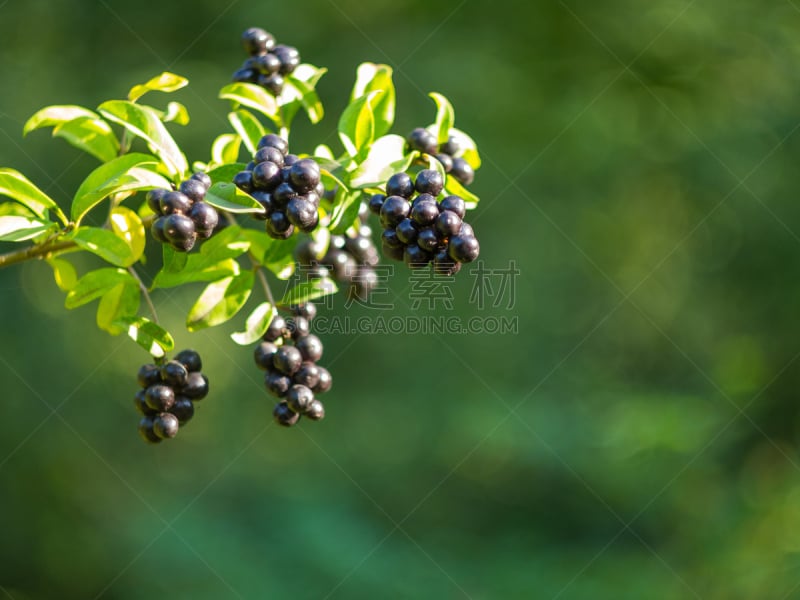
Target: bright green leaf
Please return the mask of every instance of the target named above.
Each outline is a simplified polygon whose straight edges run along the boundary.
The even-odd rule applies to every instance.
[[[448,100],[442,95],[432,91],[429,95],[437,105],[437,113],[435,122],[432,131],[437,138],[437,142],[441,144],[445,143],[448,139],[455,120],[454,109]]]
[[[138,311],[141,298],[138,284],[134,281],[128,281],[118,284],[100,297],[96,315],[96,321],[99,328],[112,334],[117,335],[125,331],[126,327],[119,322],[122,319],[135,317]]]
[[[213,184],[206,194],[204,201],[209,204],[219,209],[235,213],[264,213],[264,208],[252,197],[236,187],[233,183],[225,182],[218,182]]]
[[[286,292],[278,304],[285,306],[304,303],[320,297],[336,293],[338,289],[334,282],[327,278],[301,282]]]
[[[57,286],[64,292],[69,292],[75,285],[78,279],[76,271],[73,265],[64,259],[60,258],[51,257],[46,260],[53,270],[54,278]]]
[[[108,196],[121,191],[131,191],[137,189],[151,189],[159,187],[169,188],[169,182],[162,177],[152,172],[141,169],[131,173],[132,168],[144,165],[154,165],[158,163],[155,157],[145,154],[134,153],[121,156],[100,166],[90,173],[81,184],[73,199],[71,210],[71,216],[75,222],[80,222],[86,213]]]
[[[102,104],[97,108],[104,117],[122,126],[135,135],[145,140],[150,150],[160,158],[172,176],[183,176],[188,169],[187,160],[153,108],[119,100],[112,100]]]
[[[111,231],[95,227],[80,227],[67,237],[83,249],[93,253],[116,266],[129,266],[135,262],[131,249],[126,242]]]
[[[395,90],[392,80],[392,68],[386,64],[363,63],[358,68],[356,82],[352,91],[351,102],[355,99],[375,91],[383,92],[372,104],[372,110],[375,123],[375,137],[384,136],[391,128],[394,122],[395,114]]]
[[[244,143],[250,155],[256,154],[258,141],[266,134],[266,130],[254,115],[245,109],[240,109],[229,113],[228,119],[234,129],[239,135]]]
[[[86,108],[74,105],[52,105],[44,108],[38,111],[28,119],[23,128],[23,136],[36,129],[46,127],[53,127],[66,122],[79,118],[100,118],[97,114]]]
[[[164,72],[158,76],[151,79],[143,84],[135,85],[128,94],[128,98],[131,102],[135,102],[149,91],[174,92],[188,85],[188,79],[172,73]]]
[[[263,114],[274,121],[279,121],[279,108],[276,99],[264,89],[257,85],[248,83],[232,83],[224,87],[220,90],[219,97],[253,109]]]
[[[247,318],[244,331],[231,333],[232,340],[236,343],[244,346],[252,344],[259,340],[263,336],[272,320],[278,311],[268,302],[263,302],[257,306]]]
[[[448,176],[445,182],[445,190],[447,194],[460,196],[465,202],[467,210],[475,209],[480,198],[468,190],[457,181],[454,177]]]
[[[51,209],[66,226],[68,221],[66,217],[54,201],[19,172],[13,169],[3,168],[0,171],[0,196],[6,196],[29,208],[35,215],[43,219],[47,218],[47,211]]]
[[[375,131],[375,124],[370,102],[384,92],[374,91],[357,99],[349,104],[342,113],[338,125],[338,133],[344,147],[349,155],[355,157],[362,153],[374,139]]]
[[[418,157],[419,153],[415,151],[405,155],[405,139],[398,135],[390,134],[380,138],[373,143],[366,158],[350,175],[350,183],[353,188],[382,187],[393,174],[406,171]]]
[[[162,121],[166,123],[169,122],[173,122],[179,125],[187,125],[190,121],[189,113],[185,106],[181,103],[173,101],[168,103],[167,108],[161,117]]]
[[[342,234],[353,225],[358,218],[362,196],[362,192],[357,190],[350,192],[339,190],[336,197],[330,223],[329,228],[333,234]]]
[[[120,283],[131,282],[138,284],[134,278],[124,269],[102,268],[88,272],[82,277],[70,288],[65,301],[66,309],[72,309],[90,302],[106,293]]]
[[[129,336],[138,344],[156,358],[162,357],[174,348],[174,341],[170,333],[155,323],[144,317],[120,318],[120,327],[126,328]]]
[[[224,164],[233,162],[237,162],[242,139],[236,134],[222,134],[215,139],[212,148],[212,161],[217,164]]]
[[[0,241],[18,242],[28,240],[56,226],[51,222],[22,216],[10,215],[0,216]]]
[[[112,159],[119,154],[119,143],[110,126],[107,122],[99,118],[81,117],[59,125],[53,129],[52,136],[61,137],[73,146],[94,156],[104,163]]]
[[[324,111],[322,103],[314,87],[305,82],[290,75],[286,77],[286,83],[295,94],[306,112],[312,124],[320,123],[324,115]]]
[[[255,274],[251,271],[245,271],[236,276],[224,278],[207,286],[191,309],[187,318],[186,327],[191,331],[195,331],[227,322],[231,318],[244,306],[252,290]]]
[[[176,273],[181,271],[185,266],[188,260],[189,254],[185,252],[180,252],[176,250],[168,244],[162,244],[163,265],[162,270],[167,273]]]
[[[152,285],[153,289],[174,287],[190,283],[215,281],[238,274],[240,270],[239,264],[234,259],[226,259],[210,264],[205,258],[198,254],[190,254],[183,269],[177,272],[171,272],[159,271],[156,276]]]
[[[110,222],[113,231],[116,236],[124,240],[131,250],[131,265],[142,257],[145,247],[146,241],[144,224],[138,215],[133,211],[123,206],[118,206],[111,211]]]
[[[468,163],[475,170],[479,169],[481,165],[481,161],[475,141],[466,133],[456,128],[452,128],[450,133],[456,140],[461,149],[458,155],[464,158]]]
[[[242,163],[236,163],[232,164],[228,164],[219,166],[206,171],[214,184],[221,182],[226,183],[230,183],[238,172],[245,170],[246,165]]]

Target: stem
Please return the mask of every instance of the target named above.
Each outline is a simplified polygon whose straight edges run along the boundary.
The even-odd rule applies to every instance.
[[[60,236],[66,231],[62,231],[57,234],[55,238],[49,239],[41,243],[22,249],[0,254],[0,269],[29,260],[36,259],[47,258],[52,254],[77,247],[76,243],[70,240],[58,240],[58,236]],[[146,228],[150,227],[155,219],[155,215],[151,215],[143,219],[143,224]]]
[[[68,241],[54,241],[28,247],[24,249],[9,252],[4,254],[0,254],[0,268],[6,267],[29,260],[35,259],[46,258],[53,253],[72,248],[77,247],[75,242],[67,240]]]
[[[144,297],[149,309],[155,323],[159,322],[158,316],[154,305],[150,296],[149,291],[136,271],[131,265],[127,270],[134,277],[138,283],[141,291]]]
[[[267,280],[262,267],[259,265],[251,258],[253,264],[262,287],[268,300],[273,307],[277,307],[274,300],[270,287]]]

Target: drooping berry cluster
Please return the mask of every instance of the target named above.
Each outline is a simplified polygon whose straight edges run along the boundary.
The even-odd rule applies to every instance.
[[[394,260],[405,261],[411,269],[421,268],[433,261],[435,273],[453,275],[459,271],[462,264],[477,259],[480,248],[471,226],[463,221],[466,209],[465,202],[461,197],[453,195],[447,196],[439,203],[436,198],[443,190],[443,179],[440,173],[434,170],[423,170],[418,173],[415,183],[407,173],[394,174],[386,183],[386,194],[374,194],[370,200],[369,207],[372,212],[379,215],[384,229],[382,236],[383,253]],[[412,201],[415,191],[418,195]]]
[[[207,174],[198,172],[182,183],[178,190],[159,189],[151,190],[147,195],[148,206],[159,216],[151,225],[151,232],[154,238],[162,243],[169,243],[176,251],[187,252],[193,248],[198,238],[205,239],[210,237],[218,223],[219,216],[215,208],[203,201],[207,192],[211,185],[211,180]]]
[[[254,27],[246,30],[242,35],[242,44],[249,57],[233,75],[233,81],[257,84],[276,96],[281,93],[285,84],[284,76],[293,72],[300,63],[300,56],[298,50],[294,47],[280,44],[276,45],[274,36],[263,29]]]
[[[293,317],[287,320],[279,315],[275,316],[254,352],[255,361],[258,367],[265,371],[265,385],[269,393],[281,400],[274,407],[273,415],[277,423],[287,427],[296,424],[301,415],[313,420],[321,420],[325,415],[324,405],[314,395],[325,393],[331,388],[332,380],[330,373],[324,368],[316,364],[323,355],[323,345],[318,337],[310,333],[310,323],[316,314],[316,307],[311,303],[292,306]]]
[[[288,239],[294,232],[296,228],[304,232],[312,232],[319,223],[319,203],[325,187],[320,182],[320,168],[316,161],[310,158],[299,159],[296,155],[288,154],[288,143],[278,135],[268,133],[259,142],[257,151],[247,170],[239,172],[234,176],[233,183],[242,190],[254,197],[266,211],[258,217],[266,220],[266,232],[275,239]]]
[[[453,135],[444,143],[438,146],[436,136],[425,128],[415,128],[407,137],[407,143],[409,148],[435,157],[442,165],[446,173],[451,176],[465,186],[472,184],[475,174],[471,165],[462,157],[463,151],[458,141]]]
[[[194,415],[194,402],[206,397],[209,390],[208,378],[201,373],[202,363],[200,355],[194,350],[184,350],[176,355],[174,359],[160,365],[150,364],[143,365],[139,370],[137,378],[141,388],[136,394],[134,400],[136,408],[142,417],[139,423],[139,433],[146,442],[156,443],[168,438],[173,438],[177,435],[179,427],[187,423]]]
[[[381,259],[371,237],[371,229],[360,221],[357,229],[344,235],[332,236],[327,250],[320,259],[319,254],[322,249],[316,241],[310,238],[299,243],[295,250],[295,258],[303,275],[311,279],[319,279],[330,276],[340,284],[348,286],[348,295],[365,301],[378,282],[378,278],[375,268]]]

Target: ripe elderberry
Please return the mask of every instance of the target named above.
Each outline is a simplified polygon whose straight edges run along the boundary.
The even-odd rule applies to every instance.
[[[157,443],[165,439],[174,438],[182,425],[186,424],[193,417],[195,409],[193,403],[207,396],[209,389],[207,377],[201,373],[202,363],[200,356],[196,351],[187,349],[180,352],[171,360],[164,359],[160,365],[148,364],[141,367],[137,375],[137,380],[141,388],[134,396],[134,405],[142,417],[139,423],[139,432],[144,440],[151,443]]]
[[[215,208],[203,201],[212,182],[206,173],[196,173],[180,185],[178,190],[154,189],[147,193],[147,205],[158,215],[151,227],[151,233],[158,242],[170,244],[176,251],[189,252],[194,246],[197,239],[207,239],[212,235],[219,222],[219,216]]]
[[[414,183],[406,173],[393,175],[387,182],[386,190],[388,197],[377,195],[370,200],[369,207],[373,213],[379,214],[384,230],[381,237],[384,255],[394,260],[403,261],[412,269],[417,269],[433,263],[436,274],[453,275],[459,271],[462,263],[474,261],[479,255],[480,247],[472,227],[463,221],[466,211],[466,204],[461,197],[453,195],[446,196],[439,204],[435,197],[442,193],[444,181],[438,171],[427,169],[419,172]],[[423,137],[420,132],[415,139]],[[419,194],[414,199],[414,190]]]
[[[309,324],[316,315],[316,307],[310,303],[291,306],[292,318],[286,319],[278,315],[274,317],[261,341],[254,349],[254,358],[257,366],[265,372],[264,381],[267,392],[279,399],[273,411],[273,416],[277,424],[288,427],[296,424],[303,414],[314,420],[321,420],[326,412],[321,402],[315,395],[325,393],[331,388],[332,380],[329,372],[315,363],[322,358],[323,348],[319,338],[309,332]]]
[[[452,177],[465,186],[471,185],[474,181],[475,173],[473,167],[463,158],[464,150],[456,137],[451,135],[447,141],[437,146],[436,137],[429,131],[423,128],[416,128],[406,138],[408,150],[415,150],[435,157],[442,165],[446,174]]]
[[[285,140],[274,134],[269,134],[262,137],[254,156],[252,168],[239,173],[233,178],[233,183],[242,190],[252,195],[264,208],[264,212],[257,217],[266,221],[266,232],[275,239],[288,239],[297,230],[304,232],[312,232],[318,226],[320,195],[317,190],[320,185],[320,166],[311,158],[300,159],[288,153],[288,145]]]
[[[261,28],[253,27],[247,29],[242,35],[242,44],[249,57],[238,70],[234,73],[232,78],[234,82],[252,83],[261,86],[275,96],[281,95],[285,84],[284,76],[292,73],[299,66],[301,61],[297,48],[281,44],[276,45],[275,39],[273,35]]]

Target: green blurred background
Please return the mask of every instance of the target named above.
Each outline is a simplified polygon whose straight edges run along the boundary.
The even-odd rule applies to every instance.
[[[305,60],[331,69],[319,85],[329,116],[316,128],[299,125],[294,148],[335,141],[336,116],[345,104],[357,64],[367,59],[395,66],[401,134],[434,118],[427,90],[444,92],[456,106],[457,124],[476,138],[485,159],[473,189],[483,200],[472,216],[487,267],[504,267],[514,258],[520,270],[514,307],[477,309],[469,300],[472,278],[464,271],[453,285],[458,316],[519,317],[517,335],[326,335],[326,363],[335,377],[326,420],[283,431],[271,424],[271,408],[248,350],[230,343],[230,328],[177,336],[177,345],[201,349],[213,390],[179,440],[153,448],[139,442],[132,402],[137,368],[147,357],[126,338],[111,338],[95,329],[92,307],[67,313],[46,263],[33,263],[0,272],[0,383],[0,598],[568,598],[740,599],[800,597],[800,482],[797,340],[800,118],[800,6],[788,1],[661,0],[404,2],[340,0],[302,2],[156,2],[7,0],[0,3],[0,165],[17,168],[64,201],[95,162],[41,131],[21,139],[22,124],[37,108],[54,103],[97,104],[166,69],[188,76],[193,84],[175,97],[187,105],[194,121],[174,133],[193,160],[206,160],[211,139],[228,128],[217,91],[243,59],[237,37],[246,26],[261,25],[300,49]],[[155,297],[165,319],[177,327],[199,287]],[[399,266],[391,288],[407,302],[408,271]],[[390,315],[411,313],[400,301]],[[340,298],[329,314],[346,313]]]

